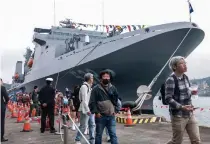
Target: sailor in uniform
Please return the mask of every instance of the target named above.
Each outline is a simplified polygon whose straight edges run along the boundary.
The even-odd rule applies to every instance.
[[[55,99],[55,89],[51,86],[53,81],[53,79],[51,78],[47,78],[46,81],[46,86],[43,87],[40,91],[39,95],[39,99],[41,106],[41,112],[42,110],[41,117],[41,133],[44,133],[46,126],[46,116],[50,117],[49,118],[50,132],[52,133],[56,132],[56,131],[54,127],[54,115]]]

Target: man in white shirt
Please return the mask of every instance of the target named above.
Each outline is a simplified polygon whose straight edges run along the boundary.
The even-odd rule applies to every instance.
[[[85,131],[88,126],[88,122],[89,120],[92,122],[89,122],[89,132],[90,140],[93,140],[94,138],[94,132],[95,124],[93,120],[94,120],[93,116],[91,113],[88,105],[89,103],[91,92],[92,89],[91,89],[93,82],[93,74],[89,73],[86,73],[84,77],[85,81],[82,85],[79,92],[80,106],[78,111],[80,112],[80,124],[79,128],[82,133],[84,134]],[[76,144],[80,144],[81,136],[81,135],[78,131],[76,138],[75,137]]]

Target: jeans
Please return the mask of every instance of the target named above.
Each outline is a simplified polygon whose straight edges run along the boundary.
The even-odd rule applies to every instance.
[[[80,131],[84,134],[85,131],[88,126],[89,126],[89,132],[90,140],[94,139],[95,137],[94,130],[95,132],[95,115],[93,114],[92,113],[89,117],[88,115],[83,113],[84,112],[80,112],[80,125],[79,127]],[[79,131],[78,130],[77,135],[75,141],[80,141],[81,139],[81,135]]]
[[[90,140],[95,139],[95,114],[91,114],[89,117],[88,125],[89,129],[89,134]]]
[[[115,116],[101,116],[100,118],[96,118],[96,133],[95,144],[102,144],[102,135],[105,127],[106,127],[110,136],[111,144],[118,144],[118,140],[116,134],[116,125]]]

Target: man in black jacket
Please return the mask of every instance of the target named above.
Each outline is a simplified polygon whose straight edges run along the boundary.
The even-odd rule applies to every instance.
[[[46,126],[46,117],[48,114],[49,119],[50,131],[51,133],[55,133],[56,131],[54,127],[54,114],[55,98],[55,90],[51,85],[51,84],[53,80],[52,78],[47,78],[46,81],[46,86],[45,86],[40,90],[39,95],[39,99],[41,106],[42,113],[41,114],[41,133],[44,133]]]
[[[3,83],[2,79],[0,79],[1,85],[1,142],[9,141],[7,140],[9,139],[5,139],[4,136],[5,121],[6,106],[9,100],[9,99],[6,89],[3,85]]]
[[[96,118],[95,117],[96,127],[96,131],[95,144],[102,144],[102,136],[105,126],[107,129],[110,137],[111,143],[112,144],[118,144],[118,142],[116,134],[116,123],[115,118],[116,108],[118,104],[118,100],[119,98],[117,90],[111,83],[110,80],[110,72],[106,71],[102,71],[100,74],[100,81],[101,83],[95,86],[92,91],[89,103],[89,107],[92,114],[95,114]]]

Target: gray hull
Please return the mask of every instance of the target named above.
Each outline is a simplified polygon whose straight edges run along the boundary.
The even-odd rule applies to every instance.
[[[123,101],[135,101],[137,98],[136,91],[139,85],[149,85],[153,79],[161,69],[180,43],[190,28],[186,28],[167,32],[144,40],[134,44],[101,57],[94,60],[64,71],[61,71],[58,76],[58,73],[44,77],[34,81],[24,84],[25,87],[28,92],[32,91],[34,85],[41,87],[45,84],[46,77],[52,77],[54,80],[54,86],[57,82],[56,88],[62,91],[67,87],[71,88],[77,84],[81,84],[85,72],[89,72],[96,73],[94,78],[98,77],[97,73],[103,69],[111,69],[116,75],[114,78],[113,84],[117,87],[121,97],[122,97]],[[200,44],[204,37],[204,32],[200,29],[195,28],[191,30],[189,34],[178,50],[174,55],[180,55],[186,57]],[[162,73],[152,88],[152,93],[154,97],[159,89],[161,85],[170,73],[168,66],[167,66]],[[143,105],[143,109],[152,109],[153,97],[152,99],[145,101]]]

